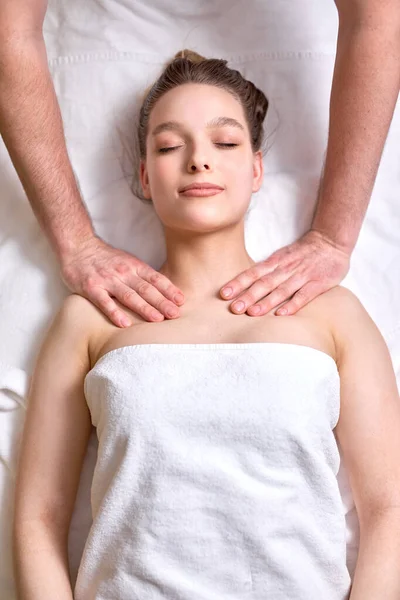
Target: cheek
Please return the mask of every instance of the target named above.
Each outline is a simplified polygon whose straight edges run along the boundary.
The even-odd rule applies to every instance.
[[[247,159],[243,159],[235,164],[230,172],[225,174],[231,207],[235,206],[235,213],[239,214],[243,212],[243,210],[247,210],[253,191],[253,162]]]
[[[225,162],[225,173],[228,177],[227,183],[229,186],[229,181],[235,181],[235,187],[238,186],[242,189],[252,185],[253,179],[253,163],[252,158],[245,154],[236,153],[238,154],[230,160]]]
[[[162,157],[161,161],[156,159],[149,170],[149,176],[150,184],[153,189],[162,189],[169,186],[173,184],[176,177],[176,167],[170,159],[170,157]]]

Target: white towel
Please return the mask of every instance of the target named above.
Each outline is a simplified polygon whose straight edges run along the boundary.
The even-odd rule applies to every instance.
[[[345,517],[336,477],[340,458],[333,431],[338,419],[340,404],[340,380],[334,359],[320,351],[299,345],[270,343],[241,343],[237,344],[150,344],[122,347],[103,356],[85,378],[85,394],[99,440],[98,455],[91,492],[93,523],[87,540],[75,588],[75,600],[118,600],[225,600],[229,598],[319,600],[345,600],[351,582],[346,566]]]

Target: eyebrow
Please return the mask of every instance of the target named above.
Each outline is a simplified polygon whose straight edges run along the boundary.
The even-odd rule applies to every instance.
[[[244,127],[240,122],[233,118],[227,117],[217,117],[206,124],[207,129],[217,128],[221,128],[227,126],[235,127],[240,129],[244,131]],[[184,127],[180,122],[176,121],[167,121],[156,126],[152,133],[152,136],[155,136],[162,132],[167,131],[183,131]]]

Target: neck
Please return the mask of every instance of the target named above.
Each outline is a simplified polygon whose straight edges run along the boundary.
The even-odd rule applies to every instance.
[[[231,228],[207,233],[179,232],[165,229],[165,235],[167,251],[167,259],[158,271],[171,280],[185,294],[185,302],[201,302],[217,298],[221,299],[219,291],[228,281],[255,264],[247,252],[245,246],[243,223]]]

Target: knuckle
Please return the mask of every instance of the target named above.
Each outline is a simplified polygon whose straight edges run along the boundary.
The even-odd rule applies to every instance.
[[[118,274],[123,275],[129,274],[130,268],[126,263],[122,262],[120,262],[115,266],[115,270]]]
[[[151,266],[141,261],[139,261],[137,265],[136,272],[138,276],[146,280],[152,279],[151,278],[155,271]]]
[[[173,283],[166,288],[165,292],[163,292],[164,295],[170,297],[172,300],[176,294],[180,294],[181,292]]]
[[[242,273],[241,273],[224,286],[225,287],[229,286],[235,288],[237,285],[245,287],[255,282],[258,278],[257,273],[256,275],[252,268]]]
[[[260,276],[259,280],[261,284],[266,285],[268,284],[269,285],[273,279],[273,276],[269,273],[268,273]]]
[[[247,291],[247,292],[241,295],[234,299],[234,303],[241,302],[242,302],[247,306],[250,304],[254,303],[255,299],[255,296],[249,291]]]
[[[289,302],[285,303],[283,307],[281,307],[285,309],[287,315],[291,315],[297,312],[301,307],[301,305],[296,305],[292,300]]]
[[[144,318],[148,320],[150,320],[150,318],[149,318],[151,314],[152,308],[147,302],[141,300],[140,297],[136,296],[136,298],[134,302],[131,303],[134,305],[134,311]]]
[[[141,297],[146,296],[149,292],[151,288],[151,284],[150,284],[146,281],[141,281],[137,287],[137,292]]]
[[[129,288],[122,293],[122,300],[123,304],[128,305],[137,305],[138,295],[135,291]]]
[[[156,306],[156,308],[163,311],[170,307],[171,307],[171,302],[169,301],[165,298],[161,298],[157,301]]]
[[[86,280],[85,287],[87,290],[91,290],[96,287],[97,283],[97,278],[93,277],[94,276],[89,276]]]
[[[276,290],[263,299],[262,304],[265,309],[269,311],[270,310],[288,298],[288,295],[286,291],[278,287]]]
[[[157,309],[165,314],[167,311],[176,314],[178,313],[178,309],[175,304],[172,303],[168,300],[164,298],[159,302],[157,304]]]
[[[308,296],[308,294],[304,287],[302,287],[297,291],[292,300],[295,304],[305,301]]]
[[[286,299],[290,297],[294,293],[292,289],[291,291],[288,286],[281,286],[277,288],[276,293],[276,297],[279,299]]]
[[[274,303],[274,297],[273,299],[272,295],[269,295],[264,298],[260,300],[257,304],[261,305],[263,309],[268,310],[270,310]]]
[[[105,315],[106,314],[109,318],[113,319],[119,312],[118,308],[115,304],[110,298],[111,297],[101,297],[97,299],[96,303]]]
[[[117,307],[114,306],[114,307],[107,304],[106,304],[104,308],[104,311],[109,317],[112,321],[116,321],[121,314]]]
[[[248,274],[253,281],[255,281],[261,278],[262,276],[262,266],[260,265],[255,265],[249,269]]]
[[[161,274],[159,272],[155,271],[153,271],[149,276],[148,278],[149,282],[153,285],[157,285],[157,284],[162,282],[163,279]]]
[[[143,317],[149,321],[152,321],[153,319],[155,308],[149,304],[145,303],[146,304],[141,305],[139,311],[142,317]]]
[[[302,307],[307,303],[307,299],[305,297],[299,296],[296,294],[290,301],[290,302],[287,307],[291,310],[295,310],[295,311]]]

